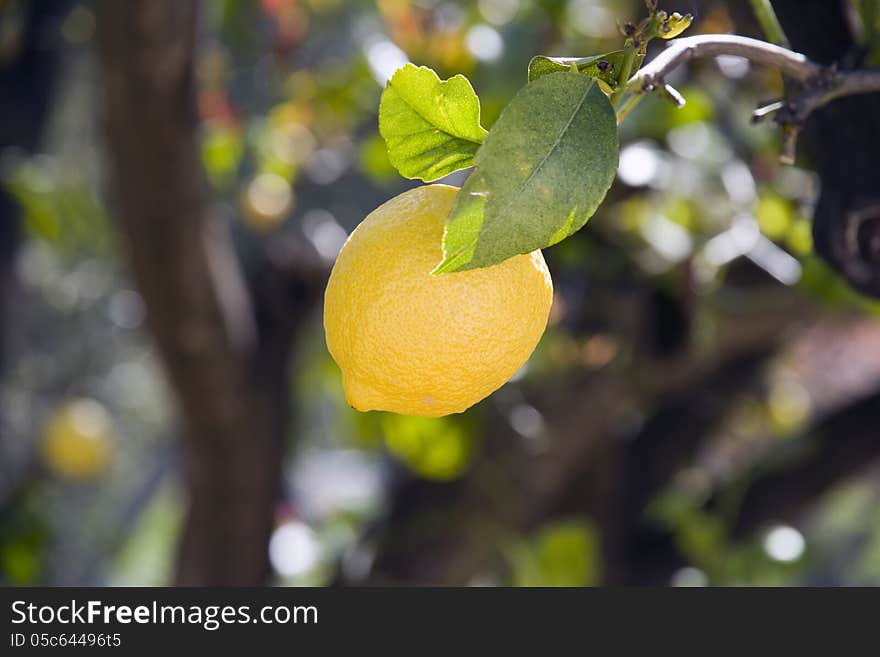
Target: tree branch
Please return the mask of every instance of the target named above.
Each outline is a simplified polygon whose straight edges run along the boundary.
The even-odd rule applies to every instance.
[[[805,82],[823,73],[824,67],[812,62],[803,54],[756,39],[734,35],[718,34],[709,34],[671,40],[668,47],[631,77],[627,85],[629,90],[636,93],[653,90],[663,83],[665,76],[678,67],[694,59],[724,55],[732,55],[746,58],[751,62],[779,69],[784,75],[801,82]]]
[[[833,67],[826,67],[812,61],[803,54],[761,40],[733,35],[709,34],[673,40],[668,48],[632,76],[627,84],[627,90],[637,94],[661,89],[679,105],[684,103],[683,97],[665,83],[665,77],[676,68],[694,59],[724,55],[741,56],[751,62],[776,68],[784,75],[801,83],[804,89],[778,108],[777,122],[781,125],[799,127],[814,110],[838,98],[855,95],[880,92],[880,68],[837,72]],[[762,118],[770,112],[758,110],[754,118]]]
[[[809,85],[801,92],[795,95],[787,102],[777,118],[777,122],[784,123],[802,124],[812,112],[836,99],[850,96],[875,93],[880,92],[880,69],[866,69],[842,72],[828,71],[824,80],[817,80],[815,84]]]

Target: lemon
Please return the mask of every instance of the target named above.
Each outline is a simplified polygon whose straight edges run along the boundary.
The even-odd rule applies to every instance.
[[[110,463],[112,450],[111,439],[111,422],[108,414],[102,405],[92,399],[76,399],[61,405],[50,418],[45,428],[42,446],[43,461],[54,474],[69,479],[80,480],[93,478],[103,473]]]
[[[426,185],[403,193],[374,210],[349,236],[333,268],[325,293],[324,324],[328,349],[342,371],[343,384],[349,404],[360,411],[383,410],[406,415],[436,417],[464,411],[503,385],[520,369],[535,348],[545,328],[552,299],[552,282],[540,250],[516,256],[490,267],[433,276],[431,272],[442,259],[442,240],[445,221],[459,189],[444,185]]]

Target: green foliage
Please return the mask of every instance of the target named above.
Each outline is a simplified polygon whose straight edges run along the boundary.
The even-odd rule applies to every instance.
[[[22,208],[26,234],[45,240],[60,252],[69,254],[81,249],[95,253],[106,250],[110,243],[109,220],[96,193],[74,174],[63,171],[56,163],[45,158],[41,161],[36,158],[19,163],[5,178],[6,187]]]
[[[768,190],[761,194],[758,200],[755,215],[763,234],[774,240],[781,240],[790,230],[793,217],[793,209],[787,200],[775,192]]]
[[[715,108],[714,101],[708,93],[695,85],[686,86],[679,89],[688,102],[682,107],[677,107],[659,95],[647,95],[628,117],[626,123],[621,125],[621,141],[625,143],[635,138],[652,138],[662,141],[666,139],[671,129],[696,123],[708,123],[715,119]]]
[[[38,584],[42,576],[42,563],[49,536],[43,519],[34,506],[33,489],[21,490],[14,500],[18,505],[10,505],[0,511],[0,582],[20,586],[32,586]]]
[[[621,49],[604,54],[583,58],[536,56],[530,61],[528,69],[528,80],[532,81],[550,73],[576,70],[580,73],[596,79],[607,85],[609,91],[616,88],[618,83],[617,79],[625,57],[625,50]]]
[[[452,417],[430,418],[386,414],[382,416],[381,425],[389,451],[415,473],[424,478],[435,480],[447,480],[455,478],[462,473],[469,463],[473,447],[473,437],[461,419]]]
[[[510,257],[556,244],[580,229],[599,206],[614,178],[618,161],[617,115],[612,104],[621,101],[622,85],[643,61],[647,42],[654,37],[672,38],[688,28],[693,17],[657,10],[656,5],[649,5],[649,17],[628,27],[625,48],[585,58],[533,57],[528,68],[529,84],[506,106],[488,136],[479,124],[480,104],[468,81],[460,75],[443,82],[431,69],[408,64],[395,73],[383,94],[379,114],[380,131],[387,143],[390,162],[405,176],[430,181],[474,164],[477,168],[467,180],[446,223],[443,245],[444,257],[433,273],[439,274],[495,265]],[[623,118],[632,103],[619,112]]]
[[[518,586],[552,586],[556,587],[593,586],[600,582],[602,571],[602,563],[600,541],[597,530],[591,523],[578,520],[562,520],[549,523],[543,527],[530,539],[517,541],[508,549],[507,555],[512,571],[513,585]]]
[[[398,179],[396,172],[388,157],[388,153],[384,141],[379,134],[374,134],[365,138],[358,147],[358,168],[377,185],[384,186]]]
[[[175,542],[184,520],[184,503],[180,498],[180,491],[174,486],[167,485],[160,488],[140,515],[117,552],[112,565],[113,577],[113,585],[164,586],[171,580],[174,570]]]
[[[379,112],[379,129],[387,144],[390,161],[404,177],[432,181],[473,164],[473,157],[487,132],[480,124],[480,110],[479,101],[469,81],[461,74],[442,82],[433,70],[408,64],[394,73],[382,95]]]
[[[822,260],[815,256],[810,256],[803,261],[803,273],[800,283],[801,288],[809,292],[813,297],[826,303],[833,307],[838,307],[844,309],[856,309],[871,315],[880,315],[880,301],[863,296],[854,290],[835,272]]]
[[[652,520],[666,527],[672,532],[679,551],[686,560],[705,575],[707,584],[740,584],[784,585],[791,582],[792,575],[797,572],[802,556],[790,561],[777,562],[762,544],[763,533],[742,541],[735,541],[730,534],[737,504],[727,505],[723,499],[719,511],[709,511],[704,507],[705,499],[671,487],[656,498],[649,507],[648,513]]]
[[[234,179],[244,151],[243,139],[238,131],[229,129],[209,130],[201,142],[201,158],[209,180],[216,188],[224,188],[230,185]]]
[[[493,265],[515,255],[555,244],[581,228],[600,204],[614,178],[618,161],[618,141],[615,113],[607,97],[591,78],[570,72],[561,72],[543,76],[524,87],[504,110],[476,155],[476,170],[467,180],[448,219],[444,239],[444,259],[434,273],[445,273]]]

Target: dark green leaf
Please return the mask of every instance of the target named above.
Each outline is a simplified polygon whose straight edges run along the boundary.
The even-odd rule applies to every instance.
[[[618,140],[615,114],[610,102],[592,78],[571,72],[548,74],[525,86],[504,110],[476,155],[476,169],[464,185],[448,218],[444,238],[444,258],[434,273],[443,273],[493,265],[515,255],[552,245],[580,229],[602,201],[615,176],[618,160]]]
[[[480,109],[479,100],[467,79],[459,74],[443,82],[431,68],[408,64],[396,72],[383,92],[379,110],[379,130],[387,145],[389,159],[402,176],[429,181],[436,180],[453,172],[473,165],[473,157],[487,132],[480,124]]]

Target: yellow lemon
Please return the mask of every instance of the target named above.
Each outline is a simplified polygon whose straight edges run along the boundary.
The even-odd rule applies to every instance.
[[[42,449],[43,461],[52,472],[61,477],[78,480],[93,478],[105,471],[111,459],[111,424],[109,416],[103,406],[91,399],[77,399],[64,404],[56,410],[47,423],[43,438]]]
[[[445,221],[459,189],[444,185],[426,185],[403,193],[374,210],[353,232],[342,249],[331,274],[325,294],[324,323],[329,351],[341,369],[347,400],[357,410],[384,410],[406,415],[437,417],[465,410],[506,383],[527,360],[544,332],[552,300],[552,282],[541,252],[519,255],[491,267],[439,275],[430,273],[442,259],[442,240]]]

